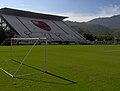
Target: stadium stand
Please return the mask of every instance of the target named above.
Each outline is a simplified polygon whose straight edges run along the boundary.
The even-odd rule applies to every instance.
[[[50,41],[48,42],[70,42],[68,43],[72,42],[79,43],[84,42],[85,44],[86,40],[86,39],[76,31],[74,30],[68,25],[62,20],[66,18],[69,18],[67,17],[52,15],[37,13],[26,11],[19,10],[7,8],[3,8],[1,9],[0,10],[0,15],[2,19],[0,20],[4,20],[6,24],[7,26],[8,24],[8,28],[9,26],[11,30],[15,32],[14,35],[14,37],[29,38],[35,38],[35,37],[39,38],[44,37],[48,37],[46,38]]]

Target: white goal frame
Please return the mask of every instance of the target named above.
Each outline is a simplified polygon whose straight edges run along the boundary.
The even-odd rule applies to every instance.
[[[44,58],[45,58],[44,62],[45,60],[44,65],[44,72],[47,72],[48,70],[48,46],[47,48],[48,44],[47,40],[48,42],[47,38],[43,37],[45,38],[10,38],[11,43],[10,52],[10,57],[11,63],[13,59],[14,60],[12,56],[13,54],[13,50],[12,45],[13,47],[13,42],[11,41],[16,40],[35,40],[35,42],[31,48],[29,50],[23,59],[20,63],[15,72],[12,74],[9,72],[5,70],[1,67],[0,66],[0,70],[1,70],[7,74],[12,77],[16,77],[16,75],[19,70],[27,58],[29,54],[30,54],[32,50],[38,42],[40,40],[44,40],[45,42],[45,49],[44,52],[45,50]],[[23,74],[23,76],[24,76],[24,75]]]

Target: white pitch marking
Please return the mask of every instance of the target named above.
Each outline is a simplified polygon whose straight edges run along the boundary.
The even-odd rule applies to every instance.
[[[1,70],[10,76],[12,77],[14,76],[5,70],[1,68],[0,67]]]

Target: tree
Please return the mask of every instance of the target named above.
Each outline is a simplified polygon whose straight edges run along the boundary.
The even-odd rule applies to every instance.
[[[114,36],[114,40],[120,41],[120,29],[116,29],[118,30],[115,30]]]
[[[99,40],[100,41],[106,41],[113,40],[113,35],[109,33],[105,32],[101,32],[101,33],[96,34],[95,38]]]
[[[5,37],[5,34],[1,27],[0,28],[0,44],[4,41]]]
[[[93,35],[90,31],[91,30],[85,29],[83,30],[81,35],[87,39],[87,40],[94,41],[95,39]]]

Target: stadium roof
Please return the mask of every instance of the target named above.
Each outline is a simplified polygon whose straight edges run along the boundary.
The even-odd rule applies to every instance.
[[[2,8],[1,10],[0,8],[0,13],[3,14],[9,15],[20,16],[32,18],[46,19],[53,20],[62,20],[66,18],[67,18],[69,17],[60,16],[52,15],[39,13],[27,11],[20,10],[8,8]]]

